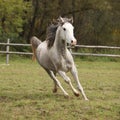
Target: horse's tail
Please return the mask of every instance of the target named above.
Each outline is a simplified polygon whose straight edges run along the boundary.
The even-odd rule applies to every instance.
[[[33,36],[30,40],[32,47],[33,57],[32,55],[32,60],[35,61],[36,57],[36,50],[39,45],[41,42],[37,37]]]

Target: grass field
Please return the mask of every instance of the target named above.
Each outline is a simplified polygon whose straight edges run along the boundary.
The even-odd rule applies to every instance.
[[[110,62],[96,61],[92,62],[88,61],[83,61],[79,59],[75,60],[76,65],[78,70],[80,80],[83,87],[89,100],[90,101],[84,101],[82,96],[76,97],[73,95],[71,90],[67,84],[58,76],[65,90],[69,93],[70,99],[64,98],[63,94],[59,88],[57,94],[52,93],[53,86],[53,82],[41,67],[37,64],[28,59],[12,59],[9,65],[3,65],[3,61],[0,61],[0,120],[120,120],[120,62]],[[75,87],[75,84],[73,80],[72,81]]]

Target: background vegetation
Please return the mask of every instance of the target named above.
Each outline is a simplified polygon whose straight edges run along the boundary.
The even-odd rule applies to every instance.
[[[53,18],[58,18],[60,15],[64,17],[65,16],[70,17],[68,16],[73,16],[74,20],[75,31],[75,35],[78,41],[78,44],[100,45],[109,45],[120,46],[120,1],[118,0],[65,0],[0,0],[0,42],[6,42],[6,38],[11,38],[12,42],[30,43],[29,42],[29,40],[31,36],[35,35],[41,39],[44,40],[46,36],[45,37],[46,32],[46,28]]]

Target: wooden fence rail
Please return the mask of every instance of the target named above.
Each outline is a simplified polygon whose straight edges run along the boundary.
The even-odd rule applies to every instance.
[[[9,64],[9,55],[12,54],[29,55],[32,55],[34,53],[26,52],[16,52],[10,51],[10,46],[20,46],[29,47],[32,45],[30,44],[22,44],[14,43],[10,43],[10,38],[9,40],[8,38],[7,43],[0,43],[0,45],[5,46],[6,46],[6,51],[0,51],[0,54],[6,54],[6,64]],[[73,55],[82,56],[96,56],[111,57],[116,57],[120,58],[120,55],[110,54],[103,54],[89,53],[84,53],[72,52],[72,49],[71,52]],[[82,45],[77,45],[74,47],[83,48],[94,48],[107,49],[111,49],[120,50],[120,47],[106,46],[96,46]]]
[[[83,48],[97,48],[110,49],[120,49],[120,47],[108,46],[95,46],[83,45],[76,45],[76,47]]]

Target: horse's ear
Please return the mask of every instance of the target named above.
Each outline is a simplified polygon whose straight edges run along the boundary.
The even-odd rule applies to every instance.
[[[60,16],[59,18],[61,22],[64,22],[64,19]]]
[[[59,23],[63,25],[65,21],[64,20],[61,16],[58,18]]]
[[[73,18],[72,16],[69,20],[69,22],[73,24]]]

